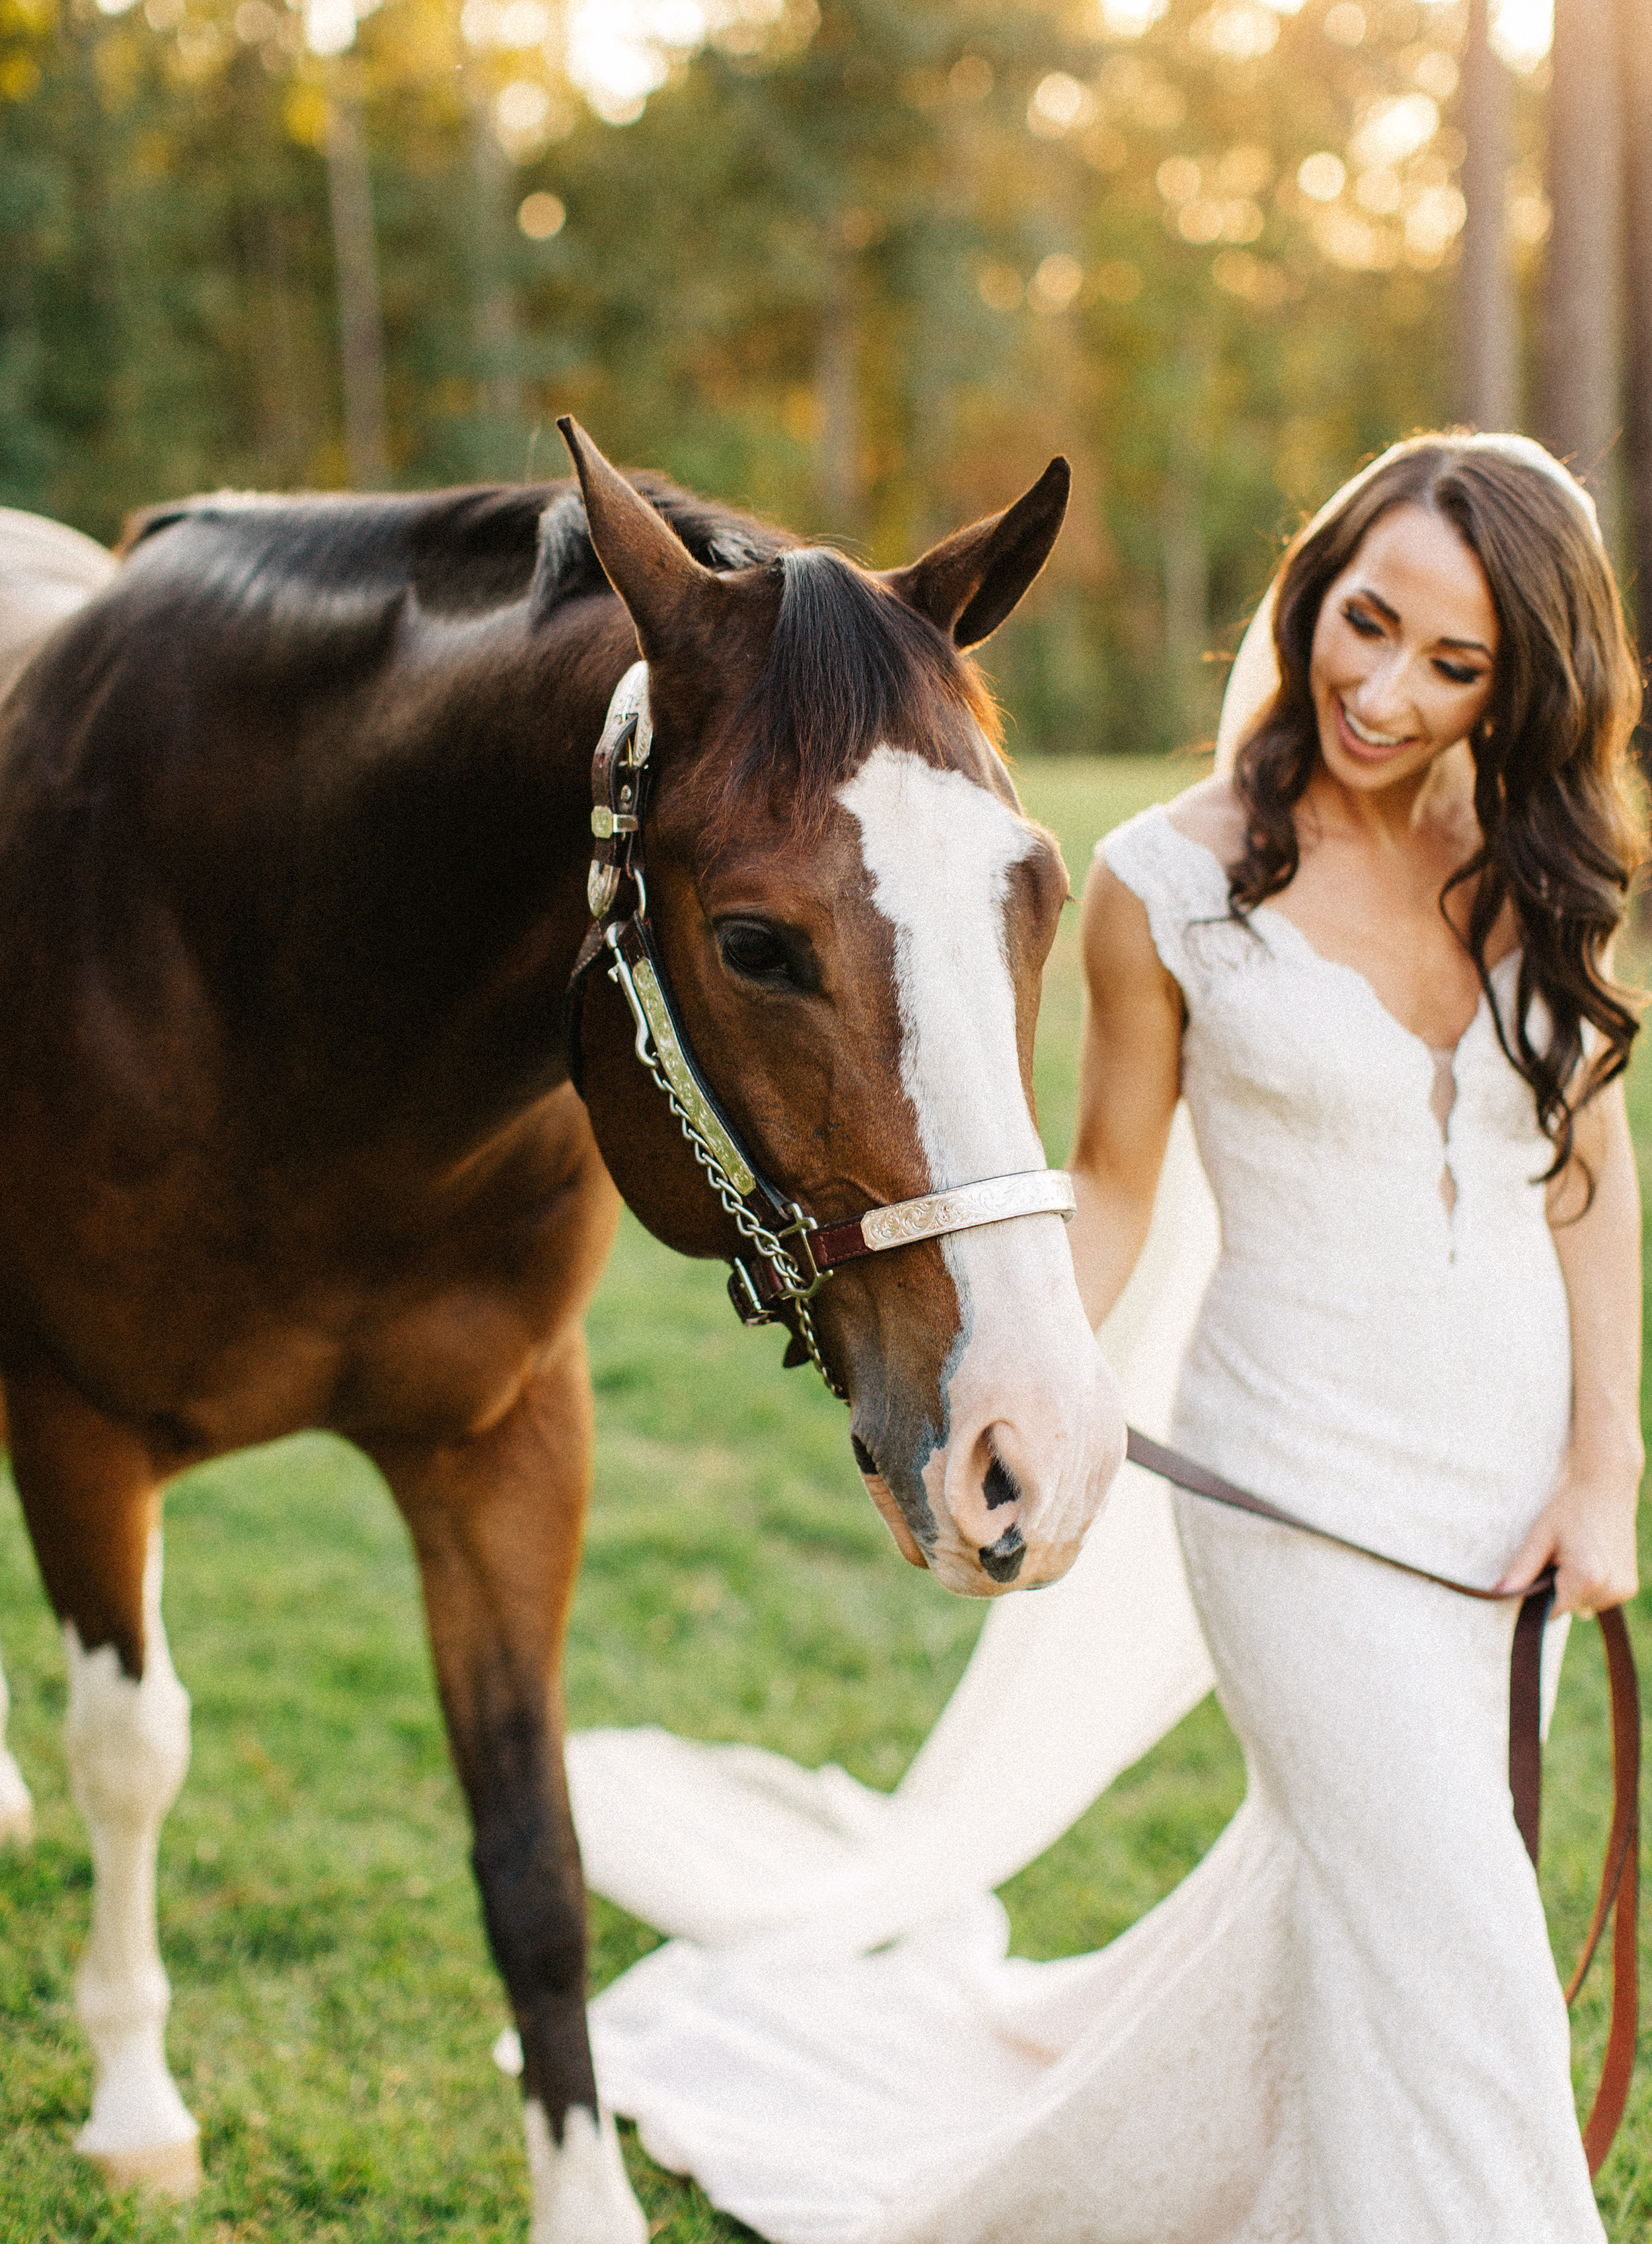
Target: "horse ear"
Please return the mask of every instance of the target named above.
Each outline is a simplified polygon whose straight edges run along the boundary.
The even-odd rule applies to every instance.
[[[707,594],[721,591],[717,576],[694,559],[660,515],[608,462],[572,416],[561,416],[557,424],[572,459],[581,487],[592,547],[609,582],[630,613],[644,659],[656,660],[683,642],[696,611],[703,612]]]
[[[1008,509],[954,533],[905,569],[886,573],[883,581],[903,600],[925,616],[962,648],[986,639],[1010,613],[1042,569],[1063,522],[1070,491],[1071,470],[1066,457],[1055,456],[1037,483]]]

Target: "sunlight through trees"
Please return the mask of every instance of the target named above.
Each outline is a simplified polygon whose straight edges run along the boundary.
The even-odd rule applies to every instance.
[[[1652,349],[1648,41],[1630,35],[1636,0],[1563,0],[1554,61],[1546,0],[0,0],[0,497],[112,536],[130,506],[199,486],[415,483],[560,473],[554,414],[574,409],[613,451],[892,562],[951,523],[994,505],[1056,449],[1074,457],[1078,499],[1046,585],[994,659],[1026,743],[1053,747],[1161,747],[1209,728],[1220,677],[1209,663],[1266,578],[1276,535],[1373,447],[1426,422],[1525,420],[1576,455],[1645,549],[1652,530],[1652,382],[1628,379]],[[1620,82],[1639,130],[1608,132]],[[1609,245],[1621,208],[1630,282]]]

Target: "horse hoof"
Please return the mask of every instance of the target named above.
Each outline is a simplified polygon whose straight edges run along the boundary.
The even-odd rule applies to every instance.
[[[87,2154],[111,2191],[120,2192],[136,2188],[147,2195],[182,2201],[195,2196],[203,2179],[197,2138],[192,2137],[184,2141],[155,2147]]]
[[[8,1754],[0,1751],[0,1846],[10,1842],[25,1845],[32,1840],[34,1829],[33,1806],[30,1795],[14,1759]]]

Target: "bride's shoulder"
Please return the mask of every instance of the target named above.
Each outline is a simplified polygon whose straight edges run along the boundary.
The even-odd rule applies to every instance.
[[[1166,814],[1175,831],[1209,851],[1225,869],[1234,863],[1245,853],[1246,816],[1243,805],[1227,775],[1215,774],[1201,781],[1172,800],[1166,807]]]

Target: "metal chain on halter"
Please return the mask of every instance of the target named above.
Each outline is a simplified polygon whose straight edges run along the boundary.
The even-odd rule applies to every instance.
[[[826,1281],[823,1273],[807,1282],[783,1240],[809,1227],[808,1220],[793,1203],[796,1223],[788,1233],[777,1233],[761,1222],[728,1173],[711,1142],[696,1124],[660,1060],[652,1024],[619,949],[620,929],[610,928],[604,938],[613,956],[608,971],[626,998],[636,1025],[635,1054],[658,1090],[663,1093],[696,1160],[743,1240],[755,1247],[783,1281],[784,1295],[796,1320],[797,1335],[824,1383],[841,1401],[850,1398],[828,1365],[820,1347],[807,1299]]]

